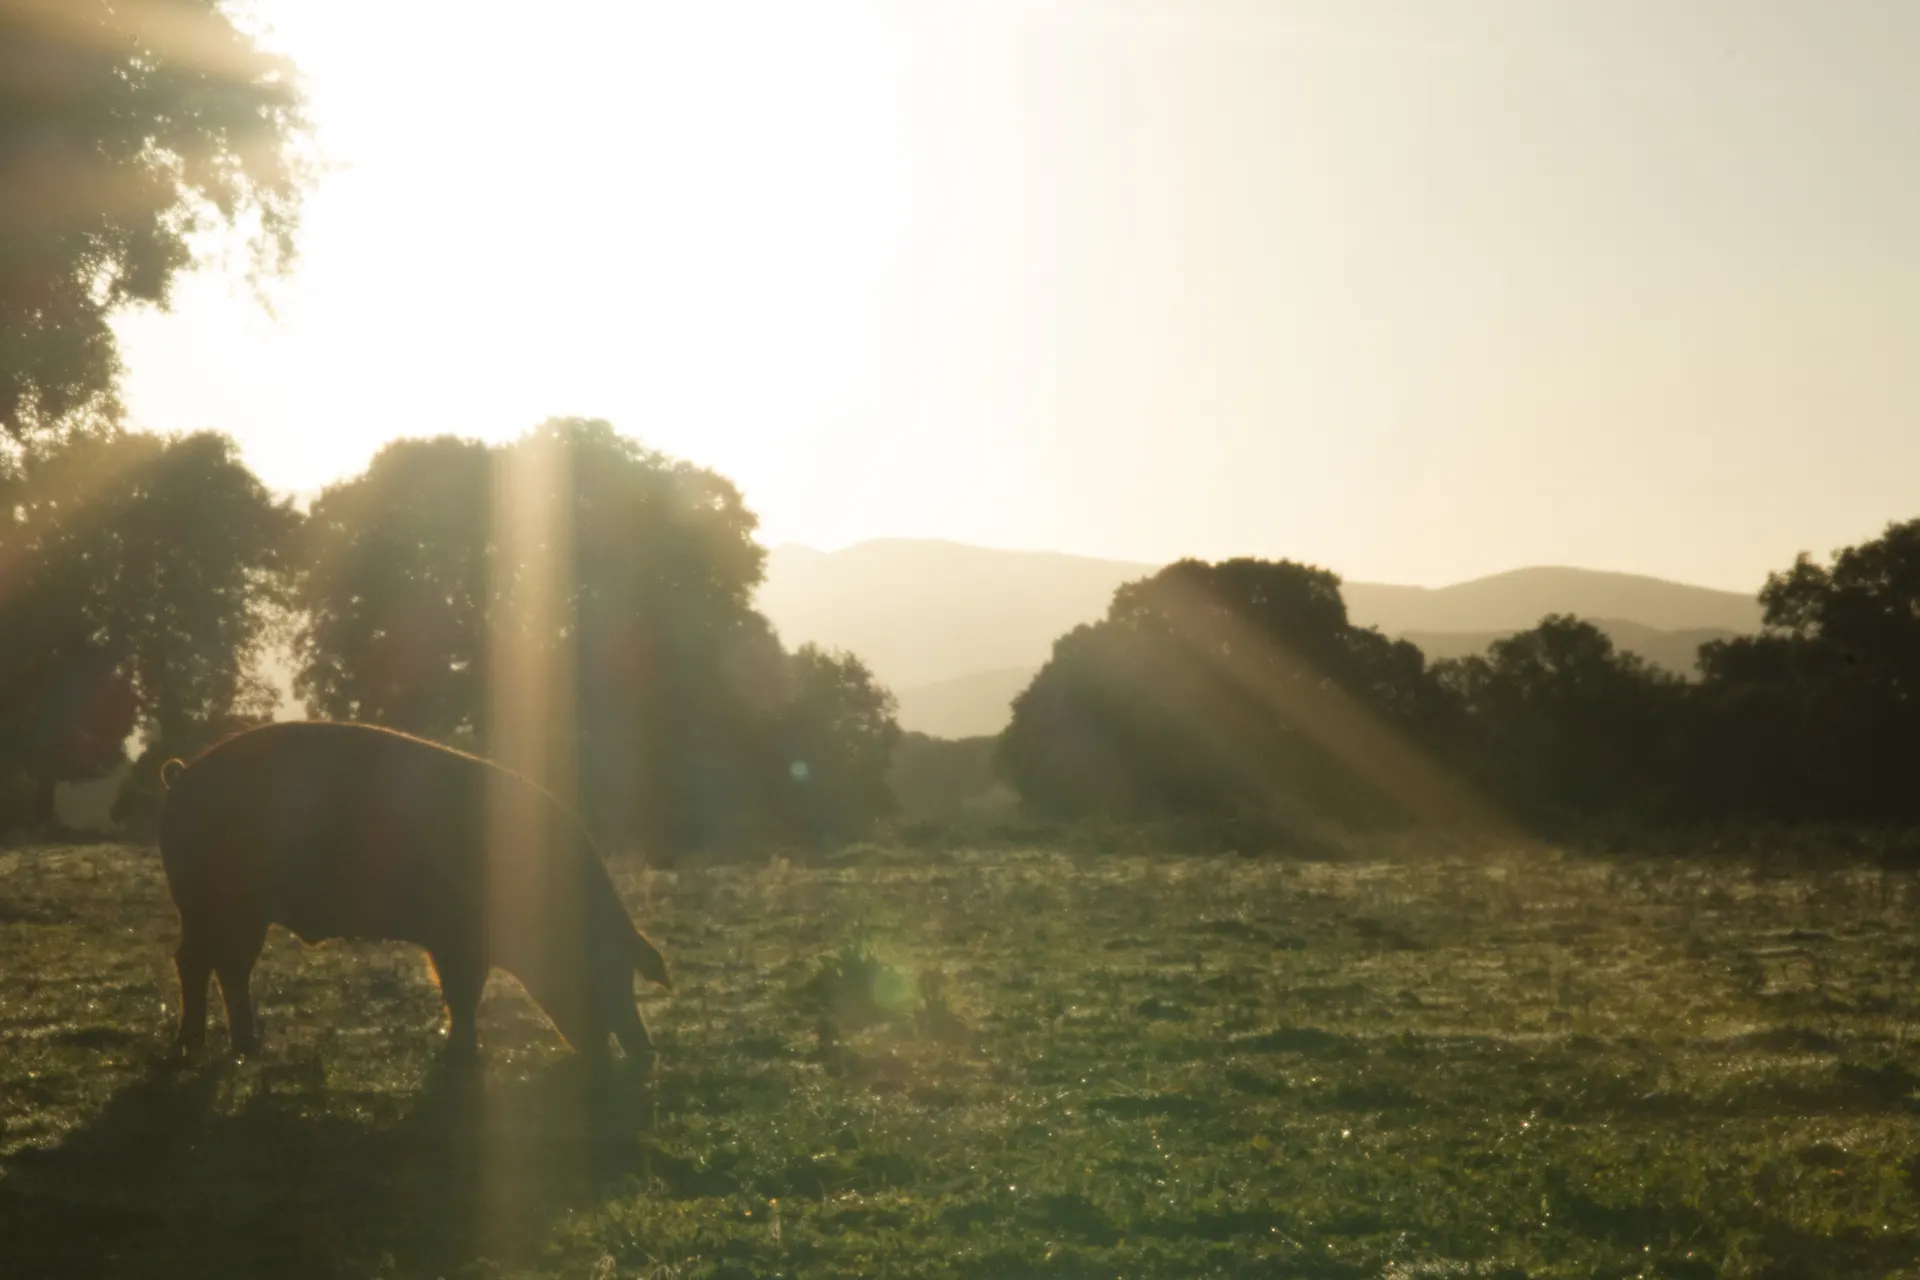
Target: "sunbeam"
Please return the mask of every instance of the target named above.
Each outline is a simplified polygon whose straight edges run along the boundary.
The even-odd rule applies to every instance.
[[[499,455],[493,494],[492,620],[486,676],[485,745],[492,759],[547,788],[571,810],[577,807],[573,720],[575,701],[572,633],[566,619],[573,575],[570,455],[562,436],[538,431]],[[574,854],[569,832],[556,829],[553,810],[530,788],[495,784],[488,792],[486,867],[490,882],[488,938],[506,940],[527,932],[529,919],[574,938],[587,926],[568,895],[557,892],[551,868]],[[515,1175],[534,1136],[519,1127],[490,1121],[483,1129],[481,1184],[489,1222],[510,1223],[516,1208]],[[550,1124],[577,1125],[583,1098],[555,1099],[564,1114],[548,1117]]]
[[[1338,685],[1312,659],[1257,628],[1235,610],[1216,602],[1202,586],[1169,571],[1154,582],[1173,638],[1221,683],[1211,696],[1159,698],[1152,688],[1129,688],[1124,696],[1151,700],[1177,721],[1194,751],[1206,753],[1208,767],[1238,778],[1252,793],[1273,800],[1285,795],[1290,779],[1276,775],[1258,740],[1276,731],[1300,733],[1408,817],[1491,836],[1518,837],[1520,827],[1456,771],[1433,759],[1427,750]]]

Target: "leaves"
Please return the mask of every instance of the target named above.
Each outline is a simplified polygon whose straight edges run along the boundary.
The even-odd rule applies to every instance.
[[[1062,636],[1050,661],[1017,700],[997,758],[1028,804],[1055,817],[1099,813],[1133,818],[1213,812],[1291,812],[1361,821],[1425,810],[1438,798],[1418,745],[1442,725],[1445,708],[1416,648],[1349,625],[1335,574],[1300,564],[1242,559],[1212,565],[1189,559],[1117,590],[1106,620]]]
[[[580,805],[603,838],[663,848],[731,840],[774,828],[805,837],[851,834],[891,807],[884,777],[896,728],[892,698],[856,658],[809,649],[787,656],[751,600],[765,564],[752,515],[724,477],[642,448],[603,421],[559,418],[502,447],[450,436],[393,441],[356,478],[328,488],[312,507],[294,575],[294,602],[300,610],[297,689],[313,715],[386,724],[530,766],[556,786],[573,761]],[[531,720],[514,706],[542,708]]]
[[[172,280],[193,262],[193,237],[218,226],[244,227],[256,277],[284,270],[293,255],[293,237],[309,167],[303,146],[308,130],[291,64],[258,48],[216,0],[153,0],[121,6],[10,0],[0,4],[0,432],[13,436],[87,423],[102,425],[117,421],[120,364],[109,318],[133,303],[166,304]]]
[[[1829,568],[1802,554],[1790,570],[1770,576],[1762,595],[1768,632],[1708,646],[1702,651],[1701,734],[1696,755],[1701,793],[1718,810],[1797,820],[1913,822],[1920,816],[1920,645],[1920,520],[1888,525],[1880,538],[1836,552]]]
[[[234,442],[213,432],[177,437],[105,431],[55,438],[15,454],[5,482],[12,499],[13,522],[0,535],[0,561],[8,566],[5,598],[0,600],[0,697],[10,708],[3,766],[45,781],[97,777],[122,761],[122,746],[137,724],[157,750],[188,751],[205,727],[263,710],[268,696],[254,668],[281,599],[277,578],[298,516],[285,502],[276,502],[239,460]],[[38,820],[50,818],[43,795]]]

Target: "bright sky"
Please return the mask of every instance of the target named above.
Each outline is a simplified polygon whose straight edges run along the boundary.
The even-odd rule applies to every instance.
[[[301,491],[356,472],[387,437],[445,431],[503,439],[554,413],[590,414],[739,482],[771,542],[922,536],[1141,559],[1254,554],[1312,559],[1356,579],[1437,584],[1535,562],[1626,569],[1748,590],[1803,548],[1822,554],[1920,510],[1920,6],[1906,0],[914,0],[722,0],[481,6],[444,0],[261,0],[257,10],[305,69],[324,144],[339,165],[310,202],[301,268],[268,320],[239,285],[208,276],[181,288],[174,313],[122,326],[137,424],[231,431],[269,484]]]

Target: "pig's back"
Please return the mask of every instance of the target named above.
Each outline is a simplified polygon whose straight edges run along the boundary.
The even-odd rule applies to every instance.
[[[332,937],[387,938],[431,944],[480,908],[483,848],[478,840],[488,765],[421,741],[367,726],[293,721],[250,731],[214,748],[182,773],[169,795],[161,827],[161,855],[181,908],[249,910],[310,940]]]

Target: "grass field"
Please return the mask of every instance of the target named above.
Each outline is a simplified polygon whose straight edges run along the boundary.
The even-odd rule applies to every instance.
[[[1834,1277],[1920,1276],[1920,1054],[1908,1042],[1920,953],[1920,892],[1909,877],[1726,861],[1582,860],[1547,852],[1321,863],[1000,852],[938,856],[867,848],[819,869],[787,865],[617,876],[631,906],[674,963],[679,991],[643,999],[663,1054],[653,1080],[594,1094],[535,1009],[499,979],[483,1014],[484,1080],[464,1082],[436,1071],[441,1008],[418,953],[384,945],[307,949],[276,931],[255,982],[269,1046],[260,1061],[158,1069],[174,1013],[172,913],[152,854],[113,846],[48,847],[0,853],[0,1277],[697,1277],[795,1276]]]

